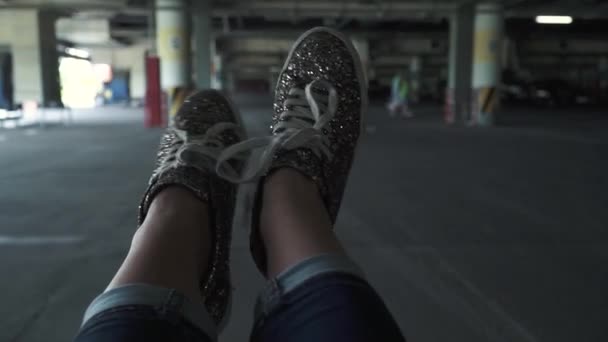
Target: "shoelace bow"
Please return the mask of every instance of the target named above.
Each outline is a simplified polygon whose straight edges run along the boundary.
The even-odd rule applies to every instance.
[[[182,145],[173,147],[163,161],[162,165],[156,174],[161,174],[166,171],[181,165],[185,165],[196,168],[201,171],[212,171],[218,158],[226,147],[220,136],[227,131],[231,131],[236,135],[240,137],[243,135],[241,127],[234,123],[226,122],[221,122],[212,126],[203,134],[190,134],[184,130],[172,128],[178,139],[184,142]],[[230,163],[224,163],[222,166],[222,173],[234,175],[238,173]]]
[[[333,118],[338,106],[338,98],[336,89],[329,82],[322,80],[315,80],[307,85],[304,89],[293,87],[289,92],[284,104],[286,110],[279,116],[279,121],[274,127],[270,136],[252,138],[228,147],[219,155],[216,167],[216,171],[219,176],[234,183],[242,183],[255,180],[269,171],[275,154],[279,150],[291,150],[303,147],[309,148],[314,154],[320,158],[324,156],[331,159],[332,155],[328,138],[322,131]],[[241,175],[237,173],[230,167],[229,161],[236,159],[242,160],[247,158],[254,151],[261,148],[263,149],[260,155],[254,159],[250,158],[249,162]],[[321,94],[314,90],[325,90],[328,94]]]

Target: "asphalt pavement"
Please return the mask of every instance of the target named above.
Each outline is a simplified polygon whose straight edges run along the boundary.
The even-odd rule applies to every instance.
[[[608,340],[608,168],[608,116],[578,111],[518,110],[502,118],[499,126],[490,128],[447,127],[440,122],[440,107],[419,108],[415,119],[388,118],[381,106],[373,106],[337,223],[336,230],[354,259],[359,262],[411,342],[441,341],[570,341],[601,342]],[[143,111],[135,109],[107,108],[76,112],[73,124],[0,130],[0,328],[0,342],[68,341],[74,336],[86,305],[106,286],[126,252],[136,225],[137,205],[151,171],[161,130],[142,128]],[[233,250],[233,275],[236,289],[232,318],[221,341],[247,341],[255,296],[264,284],[249,257],[246,227],[237,227]],[[267,100],[238,100],[251,135],[262,134],[269,125],[270,104]]]

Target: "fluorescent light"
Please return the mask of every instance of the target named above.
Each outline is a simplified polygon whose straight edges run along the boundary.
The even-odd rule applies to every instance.
[[[540,15],[536,17],[536,22],[540,24],[570,24],[573,22],[573,18],[570,16],[554,16],[544,15]]]

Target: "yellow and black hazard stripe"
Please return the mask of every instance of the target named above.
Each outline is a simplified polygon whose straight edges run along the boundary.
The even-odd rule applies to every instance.
[[[479,94],[479,100],[481,113],[488,114],[494,113],[494,112],[498,105],[498,93],[496,87],[486,87],[480,89]]]
[[[179,109],[186,99],[191,93],[192,89],[185,87],[176,87],[169,90],[169,102],[170,100],[169,114],[172,119],[177,113]]]

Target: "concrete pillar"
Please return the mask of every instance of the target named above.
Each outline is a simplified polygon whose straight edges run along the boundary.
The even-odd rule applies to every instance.
[[[234,70],[229,70],[225,73],[226,77],[225,88],[229,93],[235,93],[236,91],[236,79],[235,75],[236,71]],[[275,84],[273,80],[272,82],[273,82],[272,86],[273,88]]]
[[[473,33],[473,24],[475,9],[473,4],[466,4],[459,7],[450,19],[450,37],[449,58],[448,85],[446,93],[445,121],[450,124],[455,123],[465,123],[470,113],[471,99],[471,83],[472,61]]]
[[[410,77],[410,85],[411,89],[410,94],[410,98],[411,102],[415,104],[420,102],[420,96],[422,72],[422,58],[419,56],[414,56],[411,60],[409,65]]]
[[[270,69],[268,75],[268,82],[269,86],[268,88],[269,94],[274,95],[274,91],[278,81],[278,78],[279,72],[276,72],[278,71]]]
[[[62,104],[61,95],[59,67],[59,57],[57,49],[57,41],[55,29],[55,23],[58,17],[55,13],[44,11],[38,11],[38,18],[39,42],[41,70],[42,90],[42,100],[43,106],[56,106]]]
[[[212,20],[210,0],[198,0],[194,2],[193,15],[194,41],[195,48],[194,59],[196,77],[195,78],[197,88],[201,89],[210,88],[212,85],[212,55],[215,51],[212,51],[212,44],[215,45],[212,39],[212,31],[211,20]]]
[[[7,48],[0,46],[0,110],[7,109],[12,109],[14,106],[14,96],[12,82],[13,82],[12,73],[12,68],[13,62],[10,53]]]
[[[608,101],[605,100],[608,95],[608,56],[602,56],[599,60],[599,81],[600,95],[600,99],[604,102],[608,102]]]
[[[515,43],[510,39],[503,37],[502,44],[501,55],[502,53],[501,60],[501,65],[503,70],[506,69],[516,70],[517,69],[514,65],[514,60],[513,56],[515,55],[514,50],[515,52],[515,46],[514,48]]]
[[[187,4],[186,0],[156,0],[156,30],[157,52],[161,61],[161,85],[163,90],[173,91],[173,89],[180,87],[186,87],[190,86],[191,80],[191,71],[189,21]]]
[[[14,100],[16,104],[34,101],[42,105],[61,104],[60,84],[58,62],[57,42],[55,34],[55,23],[57,16],[54,12],[25,9],[20,10],[0,10],[0,46],[4,46],[6,50],[12,55],[12,78]]]
[[[352,40],[353,44],[359,55],[362,63],[364,75],[367,82],[369,83],[370,54],[369,51],[369,41],[362,37],[354,37]]]
[[[501,5],[497,3],[486,3],[477,5],[477,11],[475,20],[475,24],[473,64],[473,100],[471,118],[469,124],[485,126],[490,125],[494,122],[495,117],[495,113],[499,105],[499,88],[502,70],[501,53],[503,45],[503,25],[504,19]]]

